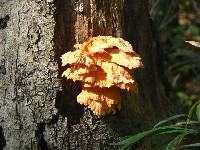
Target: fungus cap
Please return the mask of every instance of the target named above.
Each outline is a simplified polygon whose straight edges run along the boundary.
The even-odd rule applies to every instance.
[[[82,44],[76,44],[74,47],[75,51],[66,53],[61,57],[62,61],[62,67],[70,63],[71,67],[64,71],[62,75],[63,76],[74,81],[78,80],[82,82],[83,91],[77,96],[77,102],[86,106],[92,110],[96,115],[101,116],[105,115],[112,112],[115,113],[117,109],[121,109],[121,99],[120,90],[123,89],[131,90],[137,92],[137,84],[132,78],[132,69],[136,68],[143,67],[141,59],[133,50],[133,48],[130,43],[126,41],[121,38],[117,38],[110,36],[99,36],[91,38]]]
[[[77,97],[77,102],[84,105],[89,107],[93,112],[99,116],[104,115],[111,112],[115,113],[115,109],[121,109],[121,100],[120,89],[116,87],[105,88],[95,87],[88,87],[90,88],[83,87],[82,91]]]

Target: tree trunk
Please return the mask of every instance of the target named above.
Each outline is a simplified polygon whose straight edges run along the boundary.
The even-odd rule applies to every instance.
[[[160,53],[156,46],[155,39],[149,15],[147,0],[58,0],[36,0],[32,1],[28,0],[2,0],[0,3],[0,112],[0,149],[13,150],[31,149],[36,150],[41,149],[58,150],[69,149],[79,150],[92,149],[109,149],[108,143],[111,142],[119,137],[132,134],[142,129],[149,127],[162,116],[165,116],[169,111],[169,104],[165,94],[165,90],[162,81]],[[76,96],[81,92],[80,83],[76,83],[60,78],[61,74],[65,68],[61,66],[60,56],[68,51],[73,50],[74,43],[82,43],[89,37],[99,35],[110,35],[123,38],[131,43],[143,59],[144,69],[135,72],[137,81],[139,84],[139,94],[123,91],[123,99],[122,110],[115,115],[108,115],[104,117],[97,117],[93,115],[91,111],[76,102]],[[149,144],[145,149],[151,149]]]

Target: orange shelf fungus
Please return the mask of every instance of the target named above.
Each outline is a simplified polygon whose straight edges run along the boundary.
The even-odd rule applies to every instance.
[[[136,81],[132,78],[131,71],[132,69],[142,67],[141,59],[135,52],[132,47],[130,43],[126,41],[121,38],[117,38],[110,36],[99,36],[91,38],[82,44],[76,44],[74,47],[76,50],[72,52],[67,52],[61,56],[62,62],[62,66],[69,64],[72,66],[63,72],[62,76],[74,81],[78,80],[81,81],[83,86],[82,91],[77,97],[77,102],[86,106],[92,110],[95,115],[99,116],[103,116],[110,113],[115,113],[117,109],[121,110],[121,100],[120,89],[124,89],[131,90],[137,92],[137,85]]]

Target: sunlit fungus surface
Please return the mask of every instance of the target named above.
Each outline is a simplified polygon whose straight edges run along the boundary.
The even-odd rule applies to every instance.
[[[76,44],[74,47],[75,51],[71,51],[66,53],[61,56],[62,62],[62,66],[69,64],[72,66],[63,72],[62,76],[74,81],[78,80],[82,82],[82,91],[77,97],[77,102],[86,106],[92,110],[95,115],[99,116],[103,116],[110,113],[115,113],[117,108],[119,111],[121,108],[121,89],[137,92],[137,85],[136,81],[132,77],[132,69],[139,68],[143,66],[140,58],[133,49],[130,43],[126,41],[121,38],[117,38],[110,36],[98,36],[89,39],[82,44]]]

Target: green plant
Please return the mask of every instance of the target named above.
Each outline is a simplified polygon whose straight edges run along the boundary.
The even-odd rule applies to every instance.
[[[132,136],[127,137],[123,140],[116,143],[112,143],[111,145],[120,146],[122,150],[128,149],[134,144],[143,139],[146,138],[154,136],[162,135],[166,135],[170,134],[174,135],[174,138],[170,140],[166,146],[165,150],[176,150],[193,147],[200,147],[200,142],[198,143],[187,144],[183,144],[185,139],[187,139],[187,137],[191,137],[195,135],[199,135],[200,133],[200,127],[199,129],[200,123],[200,100],[199,100],[191,107],[188,113],[188,115],[184,114],[175,115],[159,122],[151,129],[143,132],[141,132]]]

